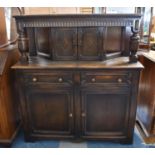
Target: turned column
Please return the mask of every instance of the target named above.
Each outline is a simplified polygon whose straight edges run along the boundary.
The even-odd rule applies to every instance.
[[[132,33],[133,33],[131,37],[130,38],[130,55],[129,59],[130,57],[130,62],[137,62],[138,58],[136,54],[138,49],[139,43],[139,38],[140,40],[139,33],[139,20],[136,20],[134,24],[131,28]]]
[[[18,41],[18,48],[21,54],[21,61],[23,62],[27,62],[28,60],[28,55],[27,54],[29,49],[28,44],[28,40],[25,29],[23,28],[25,27],[21,27],[19,24],[18,26],[18,32],[19,36]]]

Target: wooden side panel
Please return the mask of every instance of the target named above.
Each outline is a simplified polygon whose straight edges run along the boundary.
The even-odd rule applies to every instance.
[[[2,50],[3,54],[7,55],[6,56],[6,61],[3,67],[3,72],[0,78],[0,143],[5,143],[3,142],[10,144],[12,141],[17,127],[17,123],[19,123],[19,121],[17,117],[18,105],[15,101],[15,97],[13,95],[13,86],[14,80],[13,75],[11,71],[10,66],[16,62],[19,57],[18,53],[16,49],[13,50],[11,47],[9,51]],[[7,48],[6,50],[8,50]]]
[[[105,50],[107,53],[118,52],[124,51],[124,42],[123,38],[124,40],[123,36],[124,37],[123,35],[126,35],[122,32],[125,30],[121,27],[107,27],[105,43]]]
[[[11,87],[12,83],[11,85],[10,81],[11,83],[9,75],[8,76],[7,74],[3,76],[4,80],[3,78],[3,84],[1,84],[1,86],[3,89],[1,93],[1,103],[0,107],[1,111],[0,113],[1,113],[1,130],[3,134],[2,138],[7,139],[11,138],[13,132],[15,131],[16,127],[15,112],[15,108],[13,104],[14,104],[14,99],[11,92],[12,91]]]
[[[49,57],[51,56],[50,50],[50,46],[53,46],[51,45],[50,44],[50,28],[35,28],[35,40],[36,50],[38,54],[41,54],[46,56]]]

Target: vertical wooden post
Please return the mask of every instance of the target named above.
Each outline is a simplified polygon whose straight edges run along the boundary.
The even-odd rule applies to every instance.
[[[18,47],[21,54],[21,61],[23,62],[27,62],[28,61],[28,57],[27,54],[29,49],[28,44],[28,38],[27,37],[25,28],[22,26],[17,22],[17,30],[19,35],[18,42]]]
[[[139,38],[140,40],[139,33],[139,20],[136,20],[134,26],[131,27],[131,30],[133,34],[130,38],[130,62],[137,62],[138,58],[136,54],[138,49],[139,43]]]

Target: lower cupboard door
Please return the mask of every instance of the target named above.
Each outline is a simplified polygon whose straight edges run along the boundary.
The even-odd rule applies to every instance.
[[[95,139],[117,139],[126,138],[128,130],[128,125],[130,109],[130,99],[129,94],[117,93],[110,93],[108,94],[104,92],[98,91],[92,90],[94,91],[86,90],[81,92],[82,96],[81,100],[82,102],[81,106],[82,106],[81,112],[82,124],[82,137],[90,138]]]
[[[29,134],[37,135],[43,137],[46,135],[48,137],[71,137],[73,136],[74,128],[74,123],[73,118],[74,120],[73,105],[73,93],[72,89],[65,89],[61,88],[57,89],[36,89],[33,87],[27,94],[26,105],[26,109],[27,111],[25,115],[27,120],[25,120],[27,123],[27,127]]]

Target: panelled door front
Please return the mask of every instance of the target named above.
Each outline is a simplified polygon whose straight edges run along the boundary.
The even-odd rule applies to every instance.
[[[73,136],[74,128],[74,122],[73,117],[74,119],[73,102],[73,91],[71,87],[56,87],[44,84],[45,85],[34,85],[30,87],[26,93],[26,101],[27,105],[26,109],[28,114],[27,119],[29,122],[29,127],[27,127],[29,134],[38,135],[43,138],[46,134],[50,137],[75,137]]]
[[[102,57],[103,51],[104,27],[89,27],[91,28],[85,27],[74,28],[70,27],[72,28],[53,28],[51,31],[51,37],[50,46],[54,61],[55,60],[78,60],[76,59],[83,60],[100,60]]]
[[[55,28],[51,29],[51,51],[53,55],[53,59],[56,60],[76,60],[77,58],[77,28],[73,28],[69,27],[70,28]]]
[[[104,27],[80,27],[82,28],[78,28],[78,55],[79,53],[78,58],[81,60],[100,60],[101,58],[102,53],[103,55],[103,39]]]
[[[114,90],[115,88],[113,90],[109,90],[105,88],[96,88],[96,90],[94,86],[94,88],[84,88],[81,92],[81,99],[82,105],[81,103],[82,109],[81,108],[82,128],[82,137],[87,138],[96,138],[101,139],[99,138],[108,139],[118,139],[127,138],[128,120],[129,119],[130,97],[129,93],[123,93],[122,88],[120,89]]]

